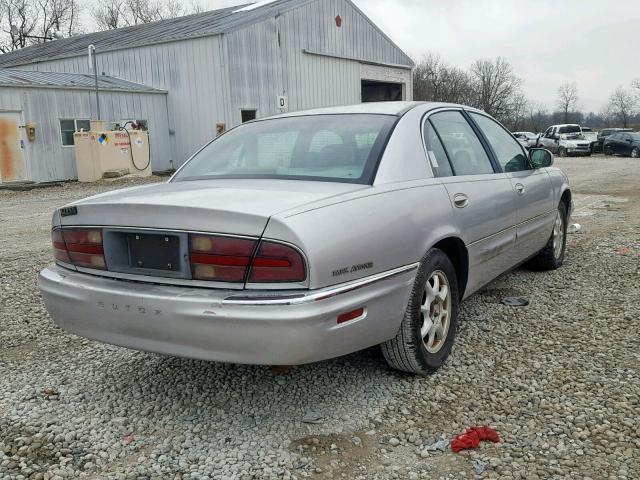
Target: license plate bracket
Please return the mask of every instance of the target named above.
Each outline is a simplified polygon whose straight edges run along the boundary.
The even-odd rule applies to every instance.
[[[180,257],[180,238],[174,235],[160,234],[130,233],[126,235],[129,255],[129,266],[134,269],[155,270],[178,272],[181,270]]]

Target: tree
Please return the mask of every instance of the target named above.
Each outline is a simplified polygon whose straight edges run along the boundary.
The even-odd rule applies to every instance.
[[[500,120],[506,121],[511,113],[517,96],[521,95],[520,90],[523,81],[513,72],[513,67],[504,59],[499,57],[494,60],[486,59],[480,59],[473,63],[470,70],[471,83],[473,91],[472,96],[473,106],[481,109]]]
[[[110,30],[119,28],[126,25],[124,18],[125,18],[125,0],[109,0],[102,3],[93,11],[93,17],[100,30]]]
[[[57,32],[60,32],[67,37],[77,33],[78,17],[80,12],[78,4],[76,0],[38,0],[39,17],[40,19],[39,32],[40,39],[36,39],[37,43],[43,42],[48,38],[54,38]]]
[[[536,102],[529,105],[528,120],[528,129],[531,131],[536,133],[543,132],[548,125],[549,121],[549,116],[547,111],[544,105],[540,102]]]
[[[109,30],[131,25],[144,24],[169,18],[173,18],[190,13],[196,13],[202,11],[201,5],[193,0],[188,10],[179,0],[108,0],[93,12],[93,18],[101,30]]]
[[[631,119],[635,114],[638,103],[637,97],[630,91],[621,86],[618,86],[611,95],[606,110],[612,118],[616,120],[625,128],[627,128]]]
[[[2,53],[23,48],[31,43],[29,37],[34,34],[38,23],[36,12],[32,3],[27,0],[0,0],[0,18],[2,25],[1,29],[4,34],[0,47]]]
[[[578,91],[576,83],[565,83],[560,86],[558,90],[558,97],[557,104],[564,116],[564,123],[569,123],[570,113],[578,109]]]
[[[57,32],[61,32],[65,37],[78,33],[79,25],[78,21],[80,10],[77,0],[0,0],[0,52],[4,53],[55,38]]]
[[[465,72],[458,68],[449,65],[444,62],[441,57],[430,53],[424,56],[422,60],[418,63],[414,72],[414,99],[419,100],[458,103],[467,103],[470,96],[471,88],[469,77]]]

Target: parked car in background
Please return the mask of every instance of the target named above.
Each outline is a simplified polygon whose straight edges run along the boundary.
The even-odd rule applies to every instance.
[[[537,145],[538,135],[532,132],[514,132],[513,134],[515,138],[527,148],[535,148]]]
[[[633,158],[640,158],[640,133],[628,132],[616,132],[605,138],[603,145],[603,151],[605,155],[611,155],[616,154],[626,156],[630,156]]]
[[[459,105],[413,102],[387,102],[304,111],[248,122],[224,133],[196,153],[166,182],[100,194],[62,207],[54,212],[52,234],[55,264],[40,272],[39,283],[47,308],[57,325],[80,336],[131,348],[200,359],[249,364],[294,365],[336,357],[379,344],[389,365],[400,370],[422,374],[437,370],[448,358],[456,334],[459,302],[501,274],[528,260],[537,269],[556,269],[564,263],[566,231],[572,208],[568,179],[560,169],[552,167],[553,155],[546,149],[525,150],[503,126],[481,111]]]
[[[612,134],[618,132],[631,132],[634,130],[630,128],[606,128],[599,131],[595,143],[592,144],[592,152],[603,152],[603,144],[605,139]]]
[[[589,127],[581,126],[581,128],[582,134],[585,140],[589,141],[590,145],[591,152],[593,153],[593,145],[597,140],[597,133],[594,131]]]
[[[546,148],[562,157],[574,155],[583,156],[587,156],[591,155],[591,146],[589,141],[584,138],[580,125],[574,124],[562,124],[558,125],[550,126],[538,140],[538,146]]]

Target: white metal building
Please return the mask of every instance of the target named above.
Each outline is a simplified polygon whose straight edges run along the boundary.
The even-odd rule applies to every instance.
[[[180,166],[195,150],[215,136],[218,123],[230,128],[245,120],[291,111],[323,106],[357,103],[361,101],[412,99],[412,60],[349,0],[276,0],[271,2],[213,11],[152,23],[58,40],[0,55],[0,67],[13,69],[86,75],[93,73],[87,58],[87,46],[95,44],[98,74],[107,81],[126,80],[131,91],[111,92],[99,95],[104,120],[139,119],[148,121],[154,171]],[[95,100],[90,91],[67,89],[73,101],[61,101],[70,108],[57,112],[49,107],[50,98],[40,97],[28,107],[22,94],[7,95],[0,85],[0,117],[6,112],[19,113],[21,122],[43,122],[42,115],[54,117],[55,121],[95,117]],[[26,157],[27,180],[42,181],[73,178],[75,167],[70,155],[50,160],[43,159],[40,152],[59,150],[62,132],[38,135]],[[166,99],[165,113],[155,104]],[[61,162],[65,165],[52,167],[48,162]],[[76,114],[70,104],[79,105]],[[111,101],[112,110],[104,105]],[[167,138],[168,148],[161,143]],[[124,100],[114,100],[119,94]]]

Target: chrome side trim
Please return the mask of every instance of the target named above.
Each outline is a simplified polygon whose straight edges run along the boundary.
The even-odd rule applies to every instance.
[[[419,267],[419,262],[407,265],[349,282],[330,287],[296,295],[297,294],[285,294],[278,296],[266,294],[260,295],[232,295],[221,301],[222,305],[239,305],[262,306],[285,305],[298,305],[311,303],[329,298],[359,289],[374,283],[385,280],[394,276],[414,270]]]

